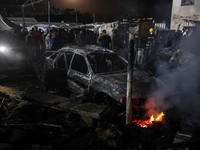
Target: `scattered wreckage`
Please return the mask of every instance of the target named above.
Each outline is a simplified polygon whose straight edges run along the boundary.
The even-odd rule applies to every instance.
[[[108,150],[108,149],[119,150],[130,150],[139,149],[144,150],[148,149],[163,150],[175,148],[189,148],[191,149],[198,145],[199,137],[195,138],[196,134],[189,134],[178,132],[178,125],[174,122],[170,122],[167,114],[164,122],[154,122],[154,126],[147,128],[142,128],[136,125],[126,126],[120,124],[121,120],[116,116],[108,116],[102,120],[98,120],[97,124],[91,128],[83,126],[82,120],[79,115],[76,115],[68,111],[59,111],[59,110],[25,101],[19,98],[15,100],[15,95],[11,97],[1,95],[2,102],[0,107],[2,120],[1,119],[0,134],[1,132],[0,141],[0,147],[3,149],[33,149],[37,150],[44,149],[52,150],[75,149],[81,148],[84,149],[99,150],[103,149]]]
[[[128,64],[126,60],[118,55],[114,52],[110,50],[98,46],[92,45],[86,45],[81,47],[79,46],[70,46],[64,47],[57,51],[48,51],[44,52],[44,53],[36,66],[37,75],[40,81],[42,81],[46,86],[59,85],[64,85],[69,90],[79,95],[81,94],[90,98],[101,104],[108,104],[111,99],[119,103],[123,103],[126,99],[127,77],[127,66]],[[133,92],[132,94],[134,98],[139,99],[144,102],[145,98],[150,90],[153,88],[156,83],[156,79],[144,72],[135,68],[134,67],[133,74]]]
[[[11,74],[14,76],[12,81],[9,79],[11,86],[16,82],[17,84],[17,88],[23,89],[21,86],[22,84],[24,88],[23,92],[23,99],[18,96],[12,96],[10,90],[6,89],[7,93],[3,92],[7,96],[1,95],[1,102],[1,125],[0,132],[1,130],[0,144],[8,149],[8,147],[11,149],[49,149],[53,150],[72,149],[76,149],[80,148],[85,149],[114,149],[118,150],[121,149],[125,150],[132,149],[139,149],[143,150],[148,149],[162,150],[171,149],[179,149],[184,148],[195,149],[199,142],[199,132],[193,132],[193,134],[183,133],[180,130],[178,117],[172,120],[170,114],[176,117],[177,113],[176,111],[173,112],[165,111],[164,121],[158,122],[153,122],[154,125],[147,128],[143,128],[134,123],[130,126],[124,126],[124,119],[117,115],[113,116],[109,112],[101,119],[95,120],[95,124],[91,128],[84,125],[81,117],[69,111],[61,111],[55,108],[57,101],[52,105],[52,98],[48,97],[45,101],[44,95],[40,96],[41,102],[48,101],[51,107],[42,106],[23,100],[31,100],[24,96],[25,93],[32,93],[32,95],[36,96],[36,91],[41,89],[37,81],[33,89],[33,80],[30,84],[31,88],[26,85],[30,82],[25,79],[26,75],[20,78],[21,80],[21,84],[19,84],[19,80],[16,81],[16,74]],[[64,69],[57,68],[50,68],[46,73],[57,73],[57,78],[54,76],[47,76],[50,82],[52,79],[58,79],[62,84],[63,80],[58,75],[62,75],[55,71],[64,71],[63,77],[66,77],[66,73]],[[61,50],[59,51],[48,51],[51,55],[47,54],[46,56],[52,56],[54,65],[60,65],[59,61],[58,61],[62,53],[64,56],[65,50]],[[73,50],[73,55],[77,54],[76,51],[81,51],[79,47],[79,50]],[[114,74],[110,73],[108,74],[99,74],[103,76],[109,75],[110,76]],[[48,61],[47,65],[52,65],[52,61]],[[111,51],[104,49],[106,54]],[[135,71],[140,71],[136,69],[134,71],[134,75],[137,75]],[[72,64],[74,56],[73,56],[70,62]],[[117,77],[121,76],[116,72],[112,72],[119,75]],[[99,49],[96,46],[92,48]],[[94,53],[99,50],[93,50]],[[89,56],[89,51],[86,52]],[[145,74],[143,81],[146,78]],[[77,46],[73,47],[77,49]],[[127,71],[123,71],[122,74]],[[53,55],[54,53],[58,55]],[[118,109],[116,111],[120,112]]]
[[[178,49],[177,51],[173,53],[169,61],[171,65],[175,67],[176,69],[181,71],[186,69],[191,66],[196,64],[200,61],[199,60],[198,56],[195,55],[189,52],[185,51],[181,49]]]

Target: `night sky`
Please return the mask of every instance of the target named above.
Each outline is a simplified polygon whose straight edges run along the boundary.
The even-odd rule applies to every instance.
[[[120,0],[50,0],[51,4],[51,7],[57,7],[65,9],[69,8],[70,9],[75,9],[81,13],[88,12],[92,14],[94,13],[96,17],[96,21],[113,21],[121,19],[130,17],[135,18],[148,18],[150,17],[156,20],[165,20],[169,22],[171,17],[171,14],[172,0]],[[27,1],[27,0],[0,0],[0,2],[4,4],[4,6],[13,5],[18,5],[19,9],[21,9],[20,7],[23,3]],[[39,8],[46,9],[43,7],[47,7],[47,0],[44,0],[44,2],[41,2],[40,7],[41,5],[43,6]],[[39,1],[40,0],[28,0],[33,2]],[[38,7],[33,7],[36,9],[32,11],[36,11]]]
[[[150,1],[142,0],[51,0],[51,5],[63,8],[71,8],[76,9],[81,12],[86,12],[95,13],[97,19],[106,20],[113,20],[127,17],[128,16],[133,16],[136,18],[141,17],[145,18],[146,17],[152,17],[158,20],[170,20],[171,10],[172,4],[172,0],[148,0]]]

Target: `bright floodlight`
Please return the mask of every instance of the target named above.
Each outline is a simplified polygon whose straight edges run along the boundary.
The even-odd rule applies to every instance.
[[[0,51],[3,52],[7,49],[3,46],[0,46]]]

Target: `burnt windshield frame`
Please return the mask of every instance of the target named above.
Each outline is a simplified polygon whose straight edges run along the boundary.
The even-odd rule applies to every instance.
[[[66,53],[65,51],[65,55],[67,60],[67,65],[69,68],[73,55],[75,54],[73,52],[67,51]]]
[[[107,73],[118,72],[127,71],[127,62],[126,62],[120,57],[116,54],[112,53],[108,53],[104,52],[106,53],[93,53],[89,55],[87,55],[88,60],[90,64],[94,74],[103,73]]]
[[[84,56],[77,54],[75,54],[72,61],[71,65],[71,69],[72,69],[79,72],[83,74],[88,74],[88,68],[87,63],[84,57]]]
[[[56,59],[54,68],[55,67],[56,68],[63,69],[67,67],[66,59],[64,53],[63,53],[58,57]]]
[[[46,69],[44,68],[48,69],[56,67],[54,65],[54,60],[58,57],[60,53],[58,52],[45,52],[42,56],[39,62],[39,65],[40,67]]]

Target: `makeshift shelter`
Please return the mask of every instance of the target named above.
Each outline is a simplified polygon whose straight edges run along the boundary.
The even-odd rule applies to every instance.
[[[0,16],[0,38],[1,42],[5,40],[5,37],[7,40],[7,38],[12,40],[13,39],[14,29],[5,22],[5,20],[2,16],[1,14]]]
[[[1,30],[6,31],[10,31],[14,29],[7,24],[6,23],[4,20],[4,19],[0,14],[0,30],[3,31]]]

